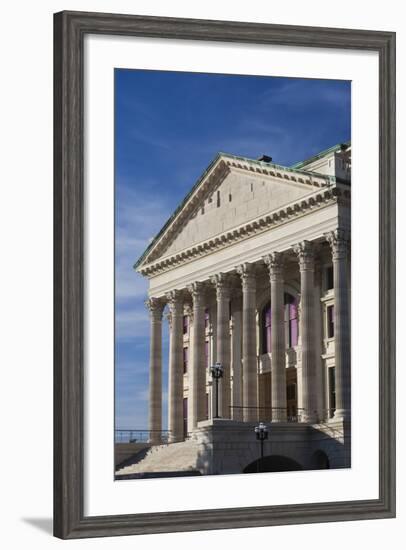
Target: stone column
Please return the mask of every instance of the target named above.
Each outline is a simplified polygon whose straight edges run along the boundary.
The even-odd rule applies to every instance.
[[[210,359],[209,366],[214,365],[217,360],[217,304],[215,299],[211,299],[210,302],[209,312],[210,316]],[[209,392],[209,418],[211,419],[215,417],[216,411],[216,394],[215,383],[209,374],[209,385],[210,383]]]
[[[314,312],[314,255],[313,244],[308,241],[303,241],[293,247],[296,254],[298,255],[301,281],[301,317],[300,321],[301,337],[302,393],[302,404],[303,410],[298,412],[302,422],[306,422],[313,423],[317,421],[317,383],[315,353]]]
[[[230,340],[230,323],[229,319],[230,307],[230,299],[231,293],[229,277],[223,273],[215,274],[210,280],[215,285],[217,305],[217,360],[223,367],[223,376],[219,381],[219,415],[223,418],[230,418],[231,393],[230,358],[231,345]]]
[[[327,234],[326,237],[331,246],[333,263],[334,279],[335,318],[334,323],[335,361],[336,395],[336,410],[334,415],[334,419],[341,420],[350,420],[351,404],[351,385],[350,330],[349,307],[348,276],[347,265],[348,259],[349,237],[348,233],[340,228]]]
[[[149,442],[153,444],[157,444],[161,443],[162,418],[162,316],[164,304],[162,300],[153,297],[145,302],[150,312],[150,359],[149,382]]]
[[[189,384],[188,407],[189,430],[192,431],[196,429],[197,423],[205,418],[206,396],[206,368],[205,345],[205,306],[204,302],[205,296],[205,285],[201,282],[196,282],[187,287],[193,299],[193,317],[192,338],[193,344],[191,356],[191,367],[189,377]]]
[[[182,292],[178,290],[173,290],[167,294],[169,309],[170,335],[169,348],[169,373],[168,396],[168,420],[169,442],[175,442],[182,441],[184,436],[183,431],[183,301]]]
[[[237,268],[237,271],[241,277],[242,282],[243,304],[243,327],[242,331],[243,365],[243,417],[244,421],[256,421],[258,416],[257,403],[257,370],[256,347],[256,283],[255,268],[254,264],[245,263]]]
[[[242,357],[241,353],[242,349],[241,342],[242,336],[241,332],[242,326],[241,302],[240,297],[236,297],[232,302],[231,328],[232,340],[231,350],[232,378],[233,382],[232,383],[232,418],[235,420],[242,420],[243,417],[241,408],[243,404],[242,391]]]
[[[272,384],[272,422],[283,422],[287,420],[286,379],[286,357],[285,324],[284,289],[283,266],[283,255],[278,252],[273,252],[264,258],[265,263],[268,265],[270,278],[271,292],[271,362]]]
[[[316,261],[315,265],[314,286],[314,336],[315,358],[316,380],[316,405],[317,415],[320,421],[325,420],[327,414],[325,398],[325,370],[322,358],[322,347],[323,333],[322,312],[321,301],[322,281],[320,264]]]

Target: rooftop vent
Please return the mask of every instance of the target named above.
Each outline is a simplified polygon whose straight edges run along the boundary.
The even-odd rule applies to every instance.
[[[272,161],[272,157],[271,157],[267,155],[263,155],[256,160],[267,163],[271,163]]]

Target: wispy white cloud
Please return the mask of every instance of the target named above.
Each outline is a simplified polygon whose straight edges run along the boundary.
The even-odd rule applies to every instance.
[[[116,340],[121,342],[125,341],[129,342],[133,341],[134,343],[137,339],[144,338],[148,338],[149,334],[149,319],[147,310],[140,305],[138,307],[128,310],[117,308],[116,315]]]
[[[122,302],[132,298],[147,297],[148,281],[133,270],[133,265],[148,245],[150,241],[160,229],[170,214],[171,208],[163,196],[160,197],[153,193],[149,194],[137,191],[137,185],[132,188],[123,187],[120,191],[117,210],[116,247],[116,299]]]
[[[166,138],[160,138],[155,132],[147,133],[143,127],[143,131],[139,130],[136,128],[132,128],[130,132],[130,137],[135,140],[154,147],[166,150],[170,150],[174,148],[170,140]]]
[[[304,86],[303,80],[294,80],[286,82],[283,86],[276,87],[272,86],[260,95],[259,102],[260,106],[266,108],[274,106],[282,105],[286,107],[291,106],[299,107],[311,104],[319,104],[322,102],[335,106],[341,109],[347,108],[350,98],[347,89],[343,87],[325,86],[320,86],[318,80],[308,80]]]

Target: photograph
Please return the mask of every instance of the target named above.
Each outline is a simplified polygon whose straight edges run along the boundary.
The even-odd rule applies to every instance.
[[[405,143],[405,112],[395,101],[406,88],[406,34],[401,2],[363,4],[345,0],[333,8],[321,0],[273,2],[188,2],[184,0],[69,0],[24,1],[4,4],[2,34],[2,166],[2,297],[1,362],[3,374],[2,535],[4,549],[54,550],[62,544],[87,550],[128,549],[203,550],[288,545],[304,550],[342,550],[360,541],[369,550],[395,549],[405,530],[406,490],[401,468],[406,449],[406,409],[396,405],[406,374],[400,360],[404,292],[405,255],[396,251],[397,236],[406,233],[406,216],[395,212],[406,200],[406,186],[396,184]]]
[[[258,473],[351,468],[351,81],[237,74],[227,74],[114,68],[115,390],[114,477],[116,481],[149,478]]]

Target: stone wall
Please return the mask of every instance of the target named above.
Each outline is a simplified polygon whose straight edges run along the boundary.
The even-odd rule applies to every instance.
[[[330,468],[341,468],[350,467],[350,446],[349,425],[344,427],[342,423],[331,423],[323,425],[312,425],[297,423],[276,423],[268,425],[269,437],[264,443],[264,456],[279,456],[295,461],[303,470],[319,469],[317,456],[324,453],[328,460]],[[196,469],[203,474],[232,474],[243,473],[244,469],[260,458],[260,444],[256,439],[254,428],[257,423],[238,422],[230,420],[216,419],[212,421],[200,422],[199,427],[193,436],[199,447]]]

